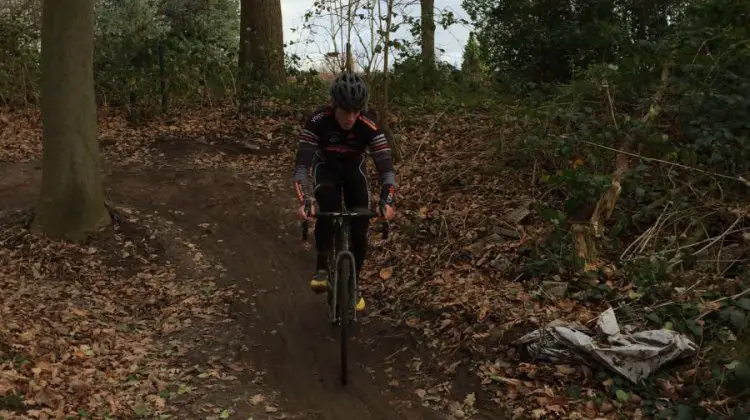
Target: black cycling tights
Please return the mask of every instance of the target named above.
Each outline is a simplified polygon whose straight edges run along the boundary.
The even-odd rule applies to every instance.
[[[315,187],[314,192],[318,205],[319,211],[330,212],[341,211],[341,195],[343,186],[344,202],[347,210],[369,208],[370,204],[370,194],[367,179],[364,173],[364,158],[354,163],[343,164],[319,163],[314,167],[313,175]],[[328,258],[333,246],[333,220],[329,218],[321,218],[316,221],[315,228],[315,241],[318,254],[317,270],[327,269]],[[368,232],[369,220],[365,218],[350,218],[351,245],[358,273],[365,259],[368,245]]]

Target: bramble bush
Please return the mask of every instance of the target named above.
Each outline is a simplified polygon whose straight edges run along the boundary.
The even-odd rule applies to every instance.
[[[566,221],[573,215],[591,209],[611,183],[616,164],[616,150],[625,149],[630,155],[617,206],[602,238],[597,238],[601,256],[618,264],[617,284],[581,282],[578,298],[605,300],[619,311],[619,319],[679,330],[716,349],[706,361],[712,373],[703,379],[710,392],[742,393],[738,384],[750,379],[750,334],[745,322],[750,314],[750,298],[740,294],[750,286],[746,227],[747,191],[750,166],[750,3],[739,0],[711,0],[686,4],[665,0],[645,6],[642,2],[581,2],[578,8],[566,9],[559,20],[548,2],[521,3],[468,0],[464,3],[473,15],[482,49],[496,83],[515,93],[520,100],[503,120],[517,126],[497,154],[504,165],[538,169],[537,179],[547,193],[542,199],[542,218],[554,226],[552,234],[537,251],[527,268],[537,276],[547,276],[575,263],[571,235]],[[697,391],[690,400],[661,410],[659,416],[711,417],[702,409],[694,409],[706,395]],[[744,409],[740,404],[735,411],[740,416]]]

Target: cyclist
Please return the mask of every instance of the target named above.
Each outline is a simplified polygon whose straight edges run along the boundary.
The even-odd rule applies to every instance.
[[[341,211],[341,193],[343,188],[344,202],[348,209],[370,207],[370,194],[368,181],[364,169],[367,150],[372,157],[380,176],[381,192],[377,212],[388,221],[394,217],[395,175],[390,148],[384,135],[373,120],[373,114],[367,111],[368,89],[363,79],[355,73],[343,72],[334,81],[331,90],[331,104],[318,108],[306,123],[299,135],[294,177],[295,189],[301,204],[298,213],[299,218],[310,219],[316,207],[322,212]],[[316,270],[309,287],[316,293],[326,292],[328,284],[328,265],[329,255],[332,250],[333,221],[327,218],[317,220],[314,233],[317,255]],[[367,234],[369,222],[368,218],[353,218],[350,223],[352,248],[358,275],[364,261],[368,244]],[[361,297],[356,305],[356,311],[365,311],[365,301]]]

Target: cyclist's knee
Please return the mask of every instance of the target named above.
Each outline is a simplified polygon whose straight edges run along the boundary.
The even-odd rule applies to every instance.
[[[365,224],[352,224],[351,229],[351,237],[353,245],[363,248],[367,246],[368,239],[367,235],[368,231],[368,226],[365,222]]]
[[[320,218],[316,220],[315,225],[314,231],[316,236],[321,235],[331,235],[333,231],[333,221],[328,218]]]
[[[316,245],[321,244],[316,247],[320,250],[320,246],[326,246],[331,243],[333,235],[333,228],[332,221],[326,218],[321,218],[316,221],[314,234],[315,236]]]

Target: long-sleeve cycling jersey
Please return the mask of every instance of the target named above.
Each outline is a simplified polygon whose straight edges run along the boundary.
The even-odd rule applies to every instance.
[[[384,135],[373,120],[371,114],[365,113],[360,115],[350,130],[343,130],[339,125],[334,115],[334,109],[330,106],[323,106],[315,111],[304,126],[299,135],[294,178],[298,197],[302,203],[312,190],[311,173],[311,168],[320,163],[360,164],[364,157],[365,152],[369,152],[372,157],[379,174],[382,188],[381,199],[391,206],[395,199],[395,171],[393,165],[390,147]]]

